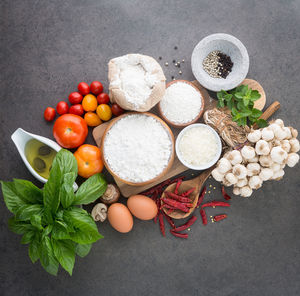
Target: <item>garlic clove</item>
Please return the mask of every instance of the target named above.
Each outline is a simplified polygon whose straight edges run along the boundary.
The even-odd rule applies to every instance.
[[[294,167],[299,161],[299,155],[296,153],[291,153],[289,154],[288,155],[288,156],[286,164],[290,167]]]
[[[246,160],[254,158],[256,156],[255,149],[253,147],[246,145],[241,149],[241,153],[244,159],[246,159]]]
[[[247,178],[243,178],[245,179],[239,179],[237,183],[234,185],[238,187],[243,187],[247,185],[248,183],[248,182]]]
[[[274,133],[272,129],[268,128],[263,128],[261,133],[262,135],[262,139],[266,141],[271,141],[274,137]]]
[[[260,165],[257,163],[249,163],[247,166],[247,175],[250,176],[258,175],[261,169]]]
[[[240,195],[243,197],[247,197],[251,196],[253,191],[252,190],[249,186],[245,186],[241,188],[240,191]]]
[[[271,155],[271,159],[275,162],[280,163],[278,164],[282,164],[285,159],[286,159],[288,155],[286,151],[281,148],[280,146],[275,146],[277,147],[273,147],[270,154]]]
[[[300,149],[300,145],[298,139],[292,138],[294,139],[289,140],[289,142],[291,146],[290,152],[295,152],[295,153],[299,151]]]
[[[229,160],[225,158],[221,158],[218,163],[218,164],[217,168],[220,173],[223,174],[224,174],[230,170],[231,170],[232,167],[230,162]]]
[[[224,178],[224,174],[221,174],[217,168],[216,168],[211,172],[213,173],[211,173],[214,179],[219,182],[222,182]]]
[[[257,189],[261,187],[262,185],[263,180],[258,176],[253,176],[249,178],[249,180],[248,185],[249,185],[251,189]]]
[[[260,173],[259,176],[261,179],[261,180],[265,181],[270,180],[273,176],[274,173],[272,169],[270,168],[262,168]]]
[[[281,148],[287,152],[288,153],[290,151],[291,147],[289,140],[286,139],[282,141],[281,144]]]
[[[234,187],[233,190],[233,194],[238,195],[240,195],[240,188],[238,187]]]
[[[280,127],[284,127],[284,123],[282,119],[276,119],[274,123],[280,126]]]
[[[272,166],[273,162],[273,161],[270,155],[263,155],[259,157],[259,161],[260,165],[264,167],[268,167]]]
[[[242,160],[242,156],[240,152],[241,151],[236,150],[232,150],[234,151],[229,152],[227,156],[227,159],[232,163],[230,164],[235,165],[241,163],[243,159]]]
[[[255,152],[259,155],[268,155],[270,152],[270,148],[268,142],[264,140],[260,140],[256,143],[255,148]]]
[[[244,179],[247,175],[247,170],[245,166],[240,164],[236,164],[232,169],[232,173],[239,179]]]
[[[258,130],[252,130],[247,136],[247,138],[250,142],[255,143],[259,140],[260,140],[261,136],[261,132],[258,128]]]
[[[238,180],[236,176],[232,173],[227,173],[225,176],[225,178],[231,185],[236,184]]]

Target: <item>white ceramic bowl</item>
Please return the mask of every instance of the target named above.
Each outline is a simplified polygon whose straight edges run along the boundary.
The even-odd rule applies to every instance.
[[[192,71],[195,77],[202,86],[212,91],[229,90],[236,87],[245,79],[249,69],[249,58],[247,50],[240,40],[231,35],[225,34],[213,34],[204,38],[197,44],[192,53],[191,62]],[[232,70],[226,78],[212,78],[203,68],[203,61],[211,51],[215,50],[218,50],[230,57],[233,63]]]
[[[214,165],[218,160],[221,154],[222,150],[222,145],[221,140],[217,132],[211,127],[205,124],[199,123],[195,123],[197,124],[192,124],[186,127],[179,133],[177,137],[175,146],[176,154],[181,163],[187,167],[194,170],[204,170]],[[189,129],[197,127],[198,126],[204,127],[208,129],[214,134],[217,141],[218,148],[215,157],[209,162],[204,165],[198,166],[193,165],[185,161],[182,156],[179,150],[179,144],[183,136]]]

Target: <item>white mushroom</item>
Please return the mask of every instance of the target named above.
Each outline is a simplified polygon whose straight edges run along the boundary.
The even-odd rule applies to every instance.
[[[240,195],[244,197],[248,197],[251,196],[253,191],[252,190],[249,186],[245,186],[241,188],[240,191]]]
[[[260,140],[261,136],[261,132],[258,128],[258,130],[254,130],[250,132],[247,136],[247,138],[250,142],[255,143],[259,140]]]
[[[225,176],[225,178],[231,185],[236,184],[238,180],[236,176],[232,173],[227,173]]]
[[[101,201],[106,204],[111,204],[117,202],[120,196],[120,192],[117,186],[113,184],[108,184],[105,192],[100,198]]]
[[[244,146],[241,151],[241,153],[244,159],[246,159],[246,160],[254,158],[256,154],[255,153],[255,149],[253,147],[249,146]]]
[[[287,152],[289,153],[289,152],[291,148],[291,146],[289,140],[286,139],[282,141],[281,144],[281,148]]]
[[[260,173],[259,176],[263,181],[266,181],[272,178],[274,173],[272,169],[270,168],[262,168]]]
[[[249,178],[248,186],[249,184],[250,188],[255,189],[257,189],[261,187],[262,186],[262,182],[263,182],[261,178],[258,176],[253,176]]]
[[[270,155],[263,155],[259,157],[259,162],[261,166],[266,167],[270,167],[273,163],[273,162]]]
[[[247,170],[245,166],[240,164],[236,164],[232,169],[232,173],[239,179],[244,179],[247,175]]]
[[[213,173],[211,173],[214,179],[219,182],[222,182],[224,178],[224,174],[220,173],[218,169],[216,168],[211,172]]]
[[[298,152],[300,149],[300,147],[298,139],[293,138],[293,140],[292,138],[289,142],[291,146],[291,148],[290,152]]]
[[[256,144],[255,146],[255,150],[258,155],[268,155],[270,152],[270,148],[268,142],[267,142],[264,140],[259,140]]]
[[[261,168],[259,164],[257,163],[249,163],[247,166],[247,175],[249,176],[258,175],[260,171]]]
[[[92,212],[91,214],[94,220],[95,221],[99,221],[104,222],[106,220],[107,216],[107,207],[106,205],[102,203],[97,203],[92,210]]]
[[[288,154],[287,162],[286,163],[289,167],[293,167],[298,163],[299,159],[299,155],[296,153],[292,153]]]
[[[268,128],[263,128],[261,133],[262,137],[263,140],[268,141],[272,140],[274,137],[274,133],[272,129]]]
[[[218,164],[217,168],[220,173],[224,174],[230,170],[231,170],[232,167],[230,162],[229,160],[225,158],[221,158],[218,163]]]
[[[233,190],[233,194],[238,195],[240,195],[240,188],[238,187],[234,187]]]
[[[238,181],[235,185],[238,187],[243,187],[247,185],[248,183],[248,182],[247,178],[243,178],[245,179],[239,179]]]
[[[235,165],[241,163],[243,159],[242,158],[240,151],[236,150],[233,150],[227,154],[227,159],[232,163],[230,164]]]
[[[271,159],[275,162],[280,163],[278,164],[282,164],[285,159],[286,159],[288,155],[286,151],[281,148],[282,147],[277,146],[277,147],[272,148],[270,155],[271,155]]]
[[[281,170],[274,172],[272,180],[280,180],[283,176],[285,174],[283,169],[279,169]]]

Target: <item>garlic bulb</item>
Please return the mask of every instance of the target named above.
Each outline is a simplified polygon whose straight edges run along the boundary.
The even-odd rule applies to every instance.
[[[275,134],[276,139],[280,140],[280,141],[286,138],[287,136],[286,132],[283,128],[279,128],[279,129],[274,131],[274,136]]]
[[[281,165],[277,163],[273,162],[271,166],[269,167],[271,168],[273,172],[279,171],[281,169]]]
[[[280,127],[284,127],[284,123],[282,119],[276,119],[274,123],[280,126]]]
[[[292,153],[288,154],[287,162],[286,163],[289,167],[293,167],[298,163],[299,159],[299,155],[296,153]]]
[[[271,124],[267,127],[270,128],[272,130],[273,130],[275,136],[275,131],[281,129],[281,128],[278,124],[274,123]]]
[[[246,160],[250,163],[257,163],[259,160],[258,156],[254,156],[256,157]]]
[[[249,176],[258,175],[260,171],[261,168],[259,164],[257,163],[249,163],[247,166],[247,175]]]
[[[270,168],[262,168],[260,173],[259,176],[263,181],[266,181],[272,178],[274,173],[272,169]]]
[[[230,152],[226,155],[228,160],[230,161],[232,165],[235,165],[241,163],[243,159],[242,158],[240,151],[236,150],[234,150]]]
[[[263,180],[258,176],[253,176],[249,178],[249,180],[248,185],[251,187],[249,188],[256,189],[257,189],[261,187],[262,185]]]
[[[268,142],[264,140],[260,140],[256,143],[255,148],[255,150],[258,155],[268,155],[270,152],[270,148]]]
[[[243,178],[245,179],[239,179],[237,183],[236,184],[237,187],[243,187],[247,185],[248,183],[248,182],[247,178]]]
[[[259,161],[260,165],[264,167],[270,167],[273,163],[273,162],[270,155],[262,155],[261,157],[260,155]]]
[[[245,166],[240,164],[235,164],[237,165],[233,166],[232,173],[239,179],[244,179],[247,175],[247,170]]]
[[[285,130],[286,136],[285,138],[287,139],[291,139],[292,137],[292,135],[290,129],[287,127],[283,127],[284,132]]]
[[[227,173],[225,176],[225,178],[231,185],[236,184],[238,180],[236,176],[232,173]]]
[[[299,141],[298,140],[293,138],[293,140],[292,138],[289,142],[291,146],[290,152],[298,152],[300,149]]]
[[[274,133],[272,129],[268,128],[263,128],[261,133],[262,137],[263,140],[268,141],[272,140],[274,137]]]
[[[253,147],[249,146],[245,146],[241,149],[241,153],[244,159],[249,160],[247,159],[251,159],[255,157],[255,149]]]
[[[219,171],[216,167],[212,172],[213,173],[211,173],[214,179],[219,182],[222,182],[224,178],[224,175],[221,173]]]
[[[289,152],[291,148],[291,146],[289,140],[286,139],[282,141],[280,147],[281,145],[281,148],[287,152]]]
[[[277,180],[281,179],[283,176],[285,174],[283,169],[279,169],[281,170],[274,172],[272,179]]]
[[[258,130],[254,130],[250,132],[247,136],[247,138],[250,142],[255,143],[260,140],[261,136],[261,132],[258,128]]]
[[[240,191],[240,195],[243,197],[247,197],[251,196],[253,191],[252,190],[249,186],[245,186],[241,188]]]
[[[277,146],[277,147],[272,148],[271,152],[270,156],[271,154],[271,159],[275,162],[279,163],[279,164],[283,163],[283,162],[287,157],[288,155],[286,151],[281,148],[282,147]]]
[[[233,190],[233,194],[238,195],[240,195],[240,188],[238,187],[234,187]]]
[[[221,158],[218,163],[218,164],[217,168],[220,173],[224,174],[230,170],[231,170],[232,167],[230,162],[229,160],[225,158]]]
[[[298,131],[295,129],[291,127],[289,127],[290,130],[293,138],[297,138],[298,136]]]

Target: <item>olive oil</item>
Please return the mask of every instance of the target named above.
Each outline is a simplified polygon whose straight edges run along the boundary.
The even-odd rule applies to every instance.
[[[27,142],[25,146],[25,155],[28,161],[34,170],[41,176],[46,179],[48,179],[53,160],[55,157],[57,152],[55,150],[41,142],[35,139],[32,139]]]

